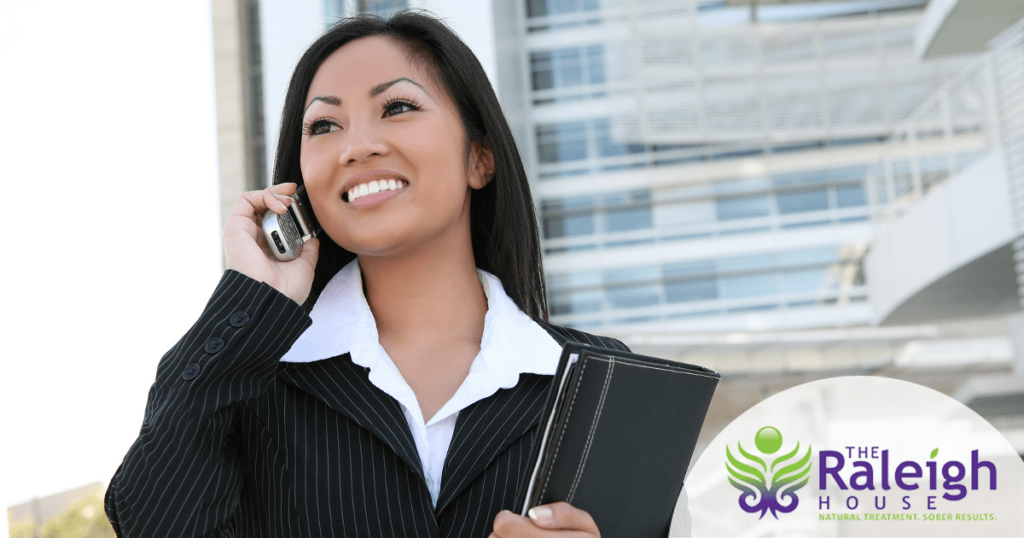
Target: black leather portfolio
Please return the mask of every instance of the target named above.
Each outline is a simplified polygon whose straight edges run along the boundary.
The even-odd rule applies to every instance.
[[[619,351],[571,343],[565,347],[542,420],[527,473],[518,491],[517,509],[524,517],[532,506],[564,501],[590,513],[604,538],[642,538],[667,536],[671,519],[695,445],[720,374],[706,368]]]

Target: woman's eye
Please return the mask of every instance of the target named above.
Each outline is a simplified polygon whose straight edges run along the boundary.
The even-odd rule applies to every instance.
[[[308,132],[313,135],[317,135],[324,134],[340,130],[339,126],[331,122],[324,120],[319,120],[311,124]]]
[[[418,108],[411,103],[404,101],[393,101],[385,106],[384,111],[384,117],[392,116],[415,110]]]

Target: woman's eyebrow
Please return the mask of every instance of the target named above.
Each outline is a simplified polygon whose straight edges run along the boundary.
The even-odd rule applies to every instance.
[[[371,88],[369,94],[371,97],[379,95],[393,85],[399,82],[405,81],[411,83],[415,85],[425,92],[427,91],[424,88],[414,81],[405,77],[402,77],[397,79],[379,84]]]
[[[334,106],[340,106],[341,102],[339,98],[332,96],[318,96],[313,98],[307,107],[305,108],[304,113],[317,101],[321,101]]]

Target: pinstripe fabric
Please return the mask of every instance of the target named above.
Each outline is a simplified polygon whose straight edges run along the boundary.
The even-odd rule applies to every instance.
[[[233,271],[226,272],[198,322],[161,360],[140,433],[112,480],[106,495],[106,511],[119,537],[190,536],[299,537],[332,536],[483,537],[489,533],[495,514],[512,506],[519,481],[524,474],[551,376],[521,374],[518,384],[471,405],[459,414],[445,465],[437,509],[433,508],[412,436],[398,402],[369,382],[366,369],[353,364],[348,355],[307,363],[282,363],[278,360],[311,322],[296,304],[272,288]],[[620,342],[548,324],[545,328],[560,343],[576,341],[626,350]]]

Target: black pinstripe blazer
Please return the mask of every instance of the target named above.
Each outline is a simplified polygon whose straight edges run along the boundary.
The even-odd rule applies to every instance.
[[[197,323],[161,360],[150,392],[141,432],[112,479],[106,494],[106,512],[119,537],[239,536],[244,537],[486,537],[499,510],[512,508],[517,487],[524,473],[551,377],[524,373],[515,387],[500,391],[460,411],[444,467],[439,500],[433,508],[414,442],[399,403],[369,382],[367,370],[352,363],[348,354],[312,363],[281,363],[279,359],[312,321],[297,304],[267,285],[228,270]],[[626,350],[621,342],[547,324],[546,328],[561,345],[570,340]]]

